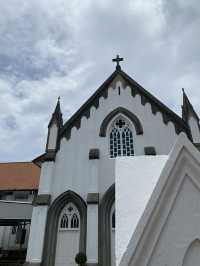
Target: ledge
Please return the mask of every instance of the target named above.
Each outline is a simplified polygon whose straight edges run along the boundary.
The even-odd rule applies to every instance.
[[[88,193],[87,198],[87,203],[90,204],[99,204],[99,193]]]
[[[154,147],[148,146],[150,147],[144,147],[144,151],[145,155],[156,155],[156,152],[155,147]]]
[[[33,206],[44,206],[42,205],[46,206],[49,206],[50,204],[51,199],[51,195],[49,194],[39,194],[41,195],[37,195],[37,196],[33,201]]]
[[[96,149],[90,149],[89,154],[89,160],[99,159],[100,158],[100,154],[99,149],[95,148]]]

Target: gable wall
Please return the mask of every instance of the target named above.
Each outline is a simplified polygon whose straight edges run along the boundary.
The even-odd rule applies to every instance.
[[[100,151],[100,160],[98,160],[98,177],[97,188],[100,193],[100,197],[114,182],[114,159],[109,159],[108,138],[106,137],[99,137],[100,126],[106,116],[117,107],[121,106],[127,109],[138,117],[143,127],[144,134],[138,136],[134,130],[134,142],[135,155],[144,155],[144,146],[151,146],[155,147],[157,154],[168,154],[171,149],[177,135],[176,135],[174,126],[170,121],[167,125],[163,123],[163,119],[161,113],[152,114],[151,106],[148,102],[144,105],[141,104],[141,97],[137,94],[134,98],[131,94],[131,90],[128,86],[126,89],[121,89],[121,94],[118,96],[118,89],[113,89],[111,86],[108,90],[108,96],[105,100],[102,96],[99,100],[99,108],[92,107],[90,111],[90,116],[88,119],[82,116],[80,129],[73,128],[71,132],[71,138],[67,141],[64,137],[61,141],[61,145],[56,157],[56,162],[54,166],[53,177],[53,181],[51,185],[53,199],[61,193],[69,189],[74,191],[81,195],[85,200],[87,194],[90,189],[91,177],[91,166],[94,161],[89,161],[88,156],[90,148],[98,148]],[[118,80],[118,81],[112,83],[114,88],[122,87],[122,82]]]

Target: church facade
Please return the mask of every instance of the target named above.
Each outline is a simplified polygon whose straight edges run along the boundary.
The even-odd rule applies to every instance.
[[[183,96],[183,110],[181,118],[142,87],[122,70],[117,59],[117,68],[111,75],[67,122],[63,123],[59,99],[48,126],[48,135],[45,153],[34,160],[35,163],[41,164],[41,174],[38,195],[34,202],[26,262],[26,265],[59,266],[68,266],[75,265],[75,257],[77,253],[84,252],[87,257],[87,265],[96,266],[116,266],[115,257],[115,191],[116,157],[122,157],[168,155],[172,148],[179,134],[183,132],[189,140],[197,145],[200,141],[199,119],[184,91]]]

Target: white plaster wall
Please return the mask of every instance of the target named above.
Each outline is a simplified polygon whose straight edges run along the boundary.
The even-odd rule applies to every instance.
[[[149,201],[153,191],[159,179],[162,170],[168,158],[165,154],[161,156],[139,156],[131,158],[117,158],[115,168],[116,166],[116,235],[116,265],[120,265],[121,259],[126,250],[130,240],[146,207],[146,206]]]
[[[87,255],[88,263],[97,263],[98,261],[98,205],[96,204],[89,204],[87,208]]]
[[[49,132],[48,147],[48,149],[55,149],[56,147],[57,137],[58,129],[56,124],[55,123],[50,127]]]
[[[42,258],[43,244],[45,231],[46,223],[46,219],[48,208],[47,206],[38,206],[33,208],[33,212],[30,230],[30,234],[29,238],[27,254],[26,261],[30,262],[31,263],[40,263]]]
[[[140,120],[143,126],[144,134],[142,135],[137,135],[134,131],[135,149],[135,155],[144,155],[144,146],[153,146],[156,148],[157,154],[168,154],[177,136],[175,132],[174,126],[170,121],[167,126],[163,122],[161,113],[152,114],[151,107],[148,103],[144,106],[141,103],[141,98],[138,94],[135,98],[131,96],[131,89],[127,87],[126,89],[121,89],[121,95],[118,95],[118,89],[109,88],[108,93],[108,98],[105,99],[101,96],[98,110],[92,107],[90,111],[90,118],[86,119],[84,116],[81,121],[81,125],[80,129],[73,128],[71,134],[71,138],[67,141],[64,137],[61,142],[61,147],[57,154],[56,161],[53,171],[51,191],[53,199],[63,192],[69,189],[74,191],[81,195],[85,200],[87,194],[90,180],[89,176],[91,172],[91,165],[88,159],[88,153],[91,148],[98,148],[100,152],[98,183],[98,189],[101,195],[115,182],[114,163],[114,159],[109,159],[108,138],[99,137],[100,126],[104,118],[114,109],[121,106],[133,112]],[[121,86],[121,82],[117,81],[116,87]]]
[[[200,192],[195,183],[192,182],[190,178],[185,178],[180,189],[178,196],[175,201],[172,209],[161,233],[155,247],[151,258],[148,264],[150,266],[171,265],[182,266],[186,254],[188,249],[193,241],[200,238]],[[194,256],[194,264],[191,256],[189,266],[194,266],[196,262],[196,256]]]
[[[40,180],[38,194],[49,194],[51,190],[52,178],[52,172],[54,167],[54,163],[52,162],[44,162],[42,165],[40,176]]]
[[[200,133],[197,120],[195,118],[191,116],[189,119],[189,124],[191,131],[194,144],[195,143],[199,143],[200,141]]]

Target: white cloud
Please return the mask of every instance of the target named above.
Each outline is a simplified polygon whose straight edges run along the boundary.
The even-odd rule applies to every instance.
[[[123,1],[115,0],[100,0],[96,1],[88,0],[76,0],[72,1],[60,0],[13,0],[11,1],[1,1],[0,32],[0,122],[1,134],[0,138],[1,152],[0,160],[24,160],[29,159],[43,151],[46,138],[47,124],[56,102],[56,98],[60,95],[65,118],[75,111],[98,86],[110,75],[114,68],[111,62],[112,57],[119,53],[126,59],[122,64],[124,70],[134,78],[175,110],[180,112],[181,94],[181,88],[185,86],[197,110],[200,111],[200,105],[198,99],[200,95],[199,89],[200,85],[198,70],[200,68],[199,41],[200,4],[196,1],[136,0],[128,0],[126,6]]]

